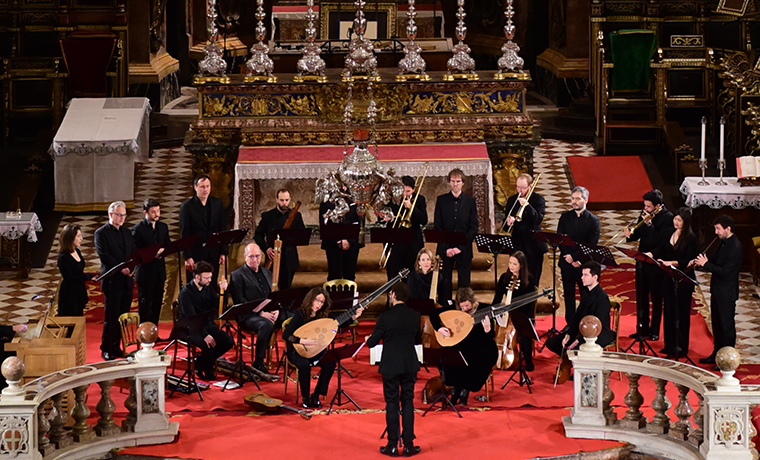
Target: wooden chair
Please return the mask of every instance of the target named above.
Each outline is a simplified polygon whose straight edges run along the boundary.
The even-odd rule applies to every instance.
[[[140,318],[138,313],[128,312],[119,316],[118,320],[120,325],[122,344],[125,355],[130,353],[127,347],[134,345],[137,352],[140,348],[140,341],[137,332],[140,322]]]
[[[295,384],[295,394],[296,402],[298,402],[298,398],[299,390],[298,386],[299,372],[298,368],[292,364],[289,360],[286,352],[283,353],[284,371],[284,394],[287,395],[288,382],[291,381]],[[290,322],[292,318],[289,318],[282,322],[282,330],[284,331],[287,326]],[[295,379],[289,375],[291,370],[295,370]]]
[[[330,293],[353,293],[354,301],[354,305],[358,300],[358,286],[355,281],[344,279],[335,279],[326,282],[323,284],[323,288]],[[356,332],[358,324],[358,320],[354,320],[348,327],[349,332],[351,336],[352,344],[356,344]],[[331,311],[335,314],[341,313],[347,309],[335,309]],[[339,328],[337,336],[339,339],[342,335],[342,328]]]
[[[175,373],[177,360],[181,360],[187,362],[187,369],[185,375],[187,375],[187,384],[192,385],[197,392],[201,400],[204,400],[195,378],[195,364],[198,351],[196,346],[188,341],[184,340],[184,334],[173,327],[170,338],[170,343],[164,348],[164,352],[173,346],[174,350],[171,369],[171,375],[176,378]],[[173,326],[176,324],[179,314],[179,304],[176,299],[172,304],[172,312]],[[179,356],[179,346],[185,347],[186,353],[184,357]],[[175,388],[168,396],[172,396],[177,387],[182,383],[183,379],[181,377]]]
[[[278,364],[281,360],[279,352],[279,347],[277,338],[277,334],[279,329],[275,328],[275,330],[273,331],[269,341],[268,348],[266,356],[266,365],[267,369],[272,369],[272,352],[274,349],[276,358],[275,360]],[[243,345],[250,348],[251,356],[251,364],[255,363],[255,358],[256,350],[254,337],[257,333],[250,331],[244,331],[251,335],[251,341],[250,346]]]

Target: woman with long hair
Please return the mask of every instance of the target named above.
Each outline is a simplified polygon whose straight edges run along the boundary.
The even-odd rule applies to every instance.
[[[62,276],[58,297],[58,316],[82,316],[89,299],[85,282],[92,279],[93,275],[84,273],[85,261],[79,248],[82,242],[82,235],[80,227],[75,224],[66,224],[59,235],[59,253],[57,264]]]
[[[410,290],[410,299],[426,299],[430,298],[430,292],[432,281],[434,257],[433,252],[427,248],[423,248],[418,252],[414,266],[415,270],[410,273],[407,283]]]

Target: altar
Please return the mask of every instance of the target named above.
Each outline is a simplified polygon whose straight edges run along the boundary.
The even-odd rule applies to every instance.
[[[272,209],[275,205],[276,191],[281,188],[289,188],[293,202],[302,201],[301,211],[306,225],[318,226],[319,222],[318,204],[314,204],[315,186],[316,180],[337,169],[343,160],[344,147],[340,145],[322,145],[316,146],[245,146],[240,148],[235,169],[235,227],[254,230],[262,212]],[[429,169],[420,193],[426,198],[429,224],[433,223],[436,197],[449,191],[447,176],[451,169],[460,168],[466,176],[464,192],[472,195],[478,204],[479,232],[494,233],[494,223],[493,180],[491,164],[485,142],[463,143],[384,144],[378,146],[378,155],[384,173],[392,167],[397,177],[408,175],[414,178],[419,174],[424,163],[429,161]]]

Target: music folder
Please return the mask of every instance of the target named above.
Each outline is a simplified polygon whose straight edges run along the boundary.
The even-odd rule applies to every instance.
[[[217,318],[221,320],[237,320],[242,315],[254,312],[260,312],[267,304],[271,303],[270,299],[258,299],[253,301],[245,302],[231,306]]]
[[[226,231],[213,233],[209,236],[208,241],[203,245],[207,247],[223,246],[241,242],[245,237],[249,231],[248,229],[234,229]]]
[[[410,228],[385,228],[380,227],[376,228],[371,228],[370,233],[371,241],[376,243],[412,244],[413,236],[413,230]]]
[[[360,225],[356,224],[332,223],[320,224],[320,240],[325,241],[354,240],[359,240]]]
[[[532,230],[534,236],[538,242],[543,242],[555,247],[560,246],[574,247],[577,244],[566,234],[551,232],[540,231]]]
[[[283,247],[308,246],[310,242],[312,232],[312,228],[294,228],[284,229],[282,228],[273,230],[269,233],[267,242],[268,241],[271,246],[279,235]]]
[[[424,231],[425,241],[431,243],[446,244],[450,246],[459,246],[468,244],[465,233],[461,232],[429,229]]]
[[[199,237],[198,233],[169,243],[164,249],[164,251],[157,257],[164,258],[170,255],[184,251],[190,248],[195,245]]]
[[[94,279],[95,282],[109,277],[127,267],[130,271],[139,264],[147,263],[155,259],[156,254],[163,244],[158,243],[134,250],[123,263],[118,264]]]

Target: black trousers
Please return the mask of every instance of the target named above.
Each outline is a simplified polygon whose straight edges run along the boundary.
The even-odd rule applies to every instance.
[[[417,373],[404,373],[398,374],[383,375],[383,385],[384,397],[386,405],[386,425],[389,444],[397,444],[399,440],[399,433],[404,445],[411,446],[415,438],[414,431],[414,386],[417,379]],[[399,407],[401,407],[402,425],[404,431],[400,431],[399,420]]]
[[[131,277],[127,277],[121,274],[117,274],[103,280],[101,284],[101,288],[104,294],[104,319],[100,350],[115,356],[121,356],[121,329],[118,319],[121,314],[129,312],[131,304],[133,292],[133,281]]]
[[[458,277],[458,288],[469,287],[471,283],[471,274],[472,254],[463,253],[458,254],[453,257],[442,257],[442,267],[439,280],[438,293],[439,302],[452,299],[453,289],[453,274],[454,266],[456,266]]]
[[[727,299],[723,298],[718,294],[712,294],[710,307],[712,322],[714,341],[714,346],[713,355],[722,348],[726,346],[735,347],[736,341],[735,315],[736,303],[735,299]]]
[[[286,263],[281,263],[278,284],[278,288],[281,290],[290,289],[292,285],[292,281],[295,274],[295,270],[289,268]]]
[[[666,276],[660,268],[654,265],[641,262],[636,262],[636,281],[637,313],[637,333],[644,335],[659,335],[661,322],[663,311],[663,281]],[[650,320],[650,310],[649,306],[650,296],[651,298],[651,323]]]
[[[149,279],[144,279],[138,282],[138,297],[140,321],[145,322],[149,321],[158,326],[158,323],[163,303],[163,299],[165,278],[158,278],[146,277]]]
[[[234,340],[225,332],[215,327],[207,327],[205,333],[212,336],[216,343],[214,347],[209,347],[204,340],[207,335],[192,335],[187,339],[199,348],[201,352],[197,359],[196,369],[202,371],[212,371],[217,358],[222,356],[234,346]]]
[[[680,350],[679,355],[684,356],[688,353],[690,338],[690,324],[692,295],[694,290],[694,285],[682,283],[678,283],[677,290],[674,290],[674,280],[668,279],[663,282],[663,298],[664,302],[663,317],[663,330],[664,348],[669,353],[675,352],[676,343]]]
[[[271,338],[275,328],[275,324],[263,317],[255,313],[242,318],[240,319],[240,326],[243,331],[254,332],[257,334],[255,349],[255,359],[254,364],[263,364],[265,359],[269,344]]]
[[[349,247],[347,250],[343,250],[335,244],[325,249],[328,266],[328,281],[335,279],[342,279],[355,280],[356,267],[358,259],[359,249],[358,245]]]
[[[577,285],[579,289],[582,285],[581,279],[582,269],[574,267],[561,258],[558,263],[561,271],[562,279],[562,284],[565,306],[565,316],[566,324],[573,324],[576,307],[576,301],[575,294]]]
[[[527,262],[529,273],[533,276],[536,286],[539,286],[540,279],[542,274],[544,258],[544,254],[526,254]]]
[[[415,264],[417,254],[422,247],[404,244],[394,244],[391,250],[391,255],[386,265],[386,269],[387,279],[389,280],[397,275],[404,268],[408,268],[410,272],[415,270],[414,264]]]
[[[296,366],[299,372],[299,384],[302,397],[305,401],[312,393],[310,391],[311,369],[312,365],[317,365],[321,368],[318,380],[313,393],[325,396],[328,390],[330,381],[336,367],[336,362],[323,362],[315,363],[323,356],[324,352],[312,358],[304,358],[294,351],[288,352],[288,358],[292,364]]]

